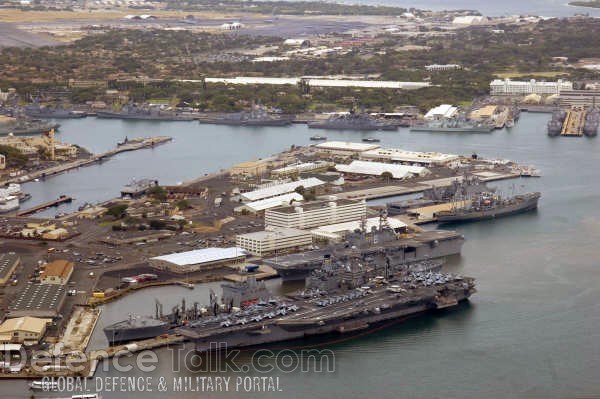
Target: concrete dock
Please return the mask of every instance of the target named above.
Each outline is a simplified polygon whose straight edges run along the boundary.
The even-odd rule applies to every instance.
[[[10,178],[0,182],[0,186],[12,183],[22,183],[62,173],[74,169],[102,161],[120,153],[125,152],[154,147],[172,140],[172,138],[167,136],[158,136],[139,139],[135,139],[125,144],[119,146],[109,151],[86,158],[64,163],[60,165],[36,171],[27,175]]]

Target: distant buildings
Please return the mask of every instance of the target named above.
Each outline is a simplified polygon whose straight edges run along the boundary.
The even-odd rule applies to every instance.
[[[508,79],[501,80],[499,79],[494,79],[490,84],[490,94],[499,96],[508,95],[527,95],[531,94],[544,95],[560,94],[564,90],[573,90],[573,86],[572,82],[564,81],[560,79],[555,82],[536,81],[534,78],[529,81],[515,81]]]
[[[593,105],[600,106],[600,90],[565,90],[560,92],[559,99],[559,104],[561,107],[582,106],[588,107]]]
[[[279,196],[284,194],[296,192],[294,191],[300,187],[307,189],[323,185],[326,183],[316,178],[308,178],[281,184],[277,184],[241,194],[242,200],[249,201],[256,201]]]
[[[288,46],[301,47],[307,47],[311,45],[310,41],[308,39],[296,38],[289,38],[291,39],[287,39],[284,41],[284,45]]]
[[[1,154],[0,155],[0,170],[4,170],[6,167],[6,159],[5,155]]]
[[[487,21],[487,18],[484,16],[471,15],[467,15],[465,16],[458,16],[453,19],[452,24],[459,25],[476,25],[481,24]]]

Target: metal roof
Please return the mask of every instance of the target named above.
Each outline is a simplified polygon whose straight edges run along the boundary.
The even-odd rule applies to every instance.
[[[272,186],[264,188],[241,194],[244,199],[251,201],[255,201],[280,195],[293,192],[298,187],[309,188],[325,184],[324,182],[316,178],[312,177],[311,178],[303,179],[287,183]]]
[[[316,234],[321,234],[328,235],[337,233],[350,231],[351,232],[361,228],[361,221],[352,221],[350,222],[340,223],[323,226],[320,227],[311,231],[311,233]],[[379,228],[380,218],[378,217],[374,217],[366,219],[366,230],[369,231],[374,227]],[[389,218],[388,221],[389,225],[394,229],[402,228],[407,226],[406,224],[397,219],[393,218]]]
[[[290,205],[292,201],[296,203],[303,201],[303,196],[295,192],[290,193],[261,200],[252,202],[245,204],[246,207],[250,208],[254,211],[257,212],[268,209],[281,206],[285,203],[286,205]]]
[[[370,175],[381,176],[384,172],[388,172],[392,174],[393,178],[398,179],[404,178],[411,174],[421,175],[427,171],[426,167],[406,165],[364,161],[352,161],[349,165],[339,164],[335,165],[337,170],[343,173],[363,174]]]
[[[327,141],[316,145],[317,148],[324,149],[337,150],[350,151],[361,152],[375,149],[380,148],[380,145],[374,144],[361,143],[351,142],[331,141]]]
[[[164,261],[175,264],[179,266],[192,265],[231,259],[246,255],[247,253],[244,249],[237,247],[230,247],[226,248],[207,248],[159,256],[150,259]]]

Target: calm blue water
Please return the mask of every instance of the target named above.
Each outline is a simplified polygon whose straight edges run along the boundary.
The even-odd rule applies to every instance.
[[[461,256],[447,268],[476,278],[479,292],[473,296],[470,305],[450,312],[422,317],[358,339],[329,345],[336,355],[336,371],[332,373],[277,373],[283,393],[168,394],[173,398],[216,397],[280,398],[285,395],[296,398],[555,398],[600,396],[600,285],[599,249],[600,225],[598,170],[600,163],[600,139],[547,137],[545,131],[548,114],[524,114],[513,130],[476,135],[395,132],[362,133],[348,132],[324,132],[331,139],[359,140],[366,135],[380,137],[384,146],[468,154],[475,152],[487,158],[507,158],[540,167],[543,178],[514,180],[515,185],[544,193],[537,212],[498,220],[457,226],[467,239]],[[155,177],[164,183],[174,183],[245,160],[271,154],[294,144],[309,144],[308,138],[317,132],[304,127],[248,129],[181,123],[139,123],[88,119],[66,122],[61,130],[61,138],[68,142],[75,142],[95,151],[106,150],[125,136],[164,134],[175,137],[174,142],[154,149],[119,155],[111,161],[26,186],[37,202],[64,193],[74,195],[80,201],[97,201],[116,195],[120,186],[133,177]],[[165,303],[173,304],[187,293],[205,302],[206,287],[192,293],[177,287],[169,287],[135,294],[105,306],[101,326],[123,317],[123,310],[139,312],[152,306],[153,298],[158,297]],[[149,374],[155,378],[173,376],[168,350],[159,350],[161,362],[158,370]],[[4,398],[26,398],[20,382],[2,382]],[[164,398],[166,394],[154,392],[145,394],[105,393],[104,398]],[[103,346],[103,339],[98,330],[92,345]],[[111,369],[97,376],[122,376]],[[236,376],[233,372],[206,375]],[[126,375],[143,375],[134,370]]]

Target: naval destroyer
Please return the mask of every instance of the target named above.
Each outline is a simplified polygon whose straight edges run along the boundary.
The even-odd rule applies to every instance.
[[[409,132],[444,132],[467,133],[490,133],[496,128],[493,124],[485,122],[476,122],[458,118],[452,118],[454,119],[438,120],[412,126]]]
[[[291,124],[293,119],[289,117],[276,116],[269,114],[265,108],[257,105],[253,105],[250,111],[244,111],[227,114],[221,117],[211,120],[210,123],[217,124],[239,126],[254,126],[258,127],[263,126],[287,126]]]

